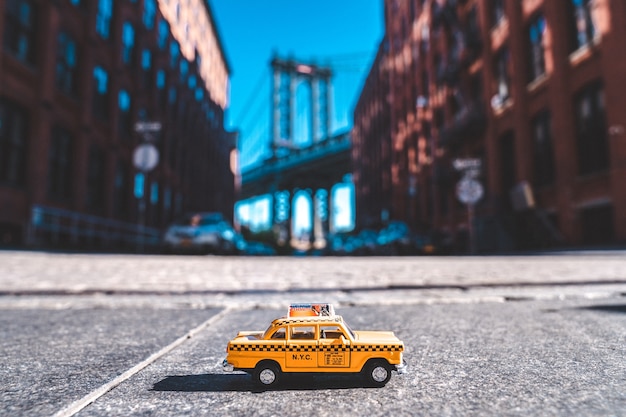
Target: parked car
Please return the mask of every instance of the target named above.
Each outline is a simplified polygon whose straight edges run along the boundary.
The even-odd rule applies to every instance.
[[[174,253],[233,254],[238,252],[243,249],[245,242],[221,213],[209,212],[201,213],[189,213],[174,222],[166,231],[163,238],[163,244],[164,248],[167,253]]]

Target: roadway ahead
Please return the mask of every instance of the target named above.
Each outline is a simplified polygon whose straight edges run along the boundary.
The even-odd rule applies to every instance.
[[[141,257],[105,255],[71,255],[19,252],[0,252],[0,358],[0,415],[12,415],[279,415],[621,415],[626,408],[626,260],[623,253],[575,254],[521,258],[434,258],[302,259],[280,258],[246,259],[211,257]],[[383,389],[364,388],[358,377],[301,377],[288,379],[281,389],[261,393],[245,374],[224,374],[219,365],[225,354],[225,343],[239,330],[264,329],[271,319],[285,314],[287,303],[303,301],[331,301],[353,328],[393,330],[405,342],[409,373],[392,379]]]

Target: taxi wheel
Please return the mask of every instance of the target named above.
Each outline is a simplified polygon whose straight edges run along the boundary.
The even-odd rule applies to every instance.
[[[265,387],[272,387],[277,385],[280,379],[280,371],[276,364],[269,362],[263,362],[258,364],[254,371],[253,376],[254,381]]]
[[[390,379],[391,375],[391,368],[387,361],[383,360],[374,360],[367,363],[364,369],[364,375],[368,383],[373,386],[377,387],[381,387],[385,386]]]

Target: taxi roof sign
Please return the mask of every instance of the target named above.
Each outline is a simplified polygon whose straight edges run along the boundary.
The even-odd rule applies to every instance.
[[[288,317],[310,317],[323,316],[330,317],[335,316],[335,313],[333,305],[328,303],[299,303],[297,304],[290,304],[288,312]]]

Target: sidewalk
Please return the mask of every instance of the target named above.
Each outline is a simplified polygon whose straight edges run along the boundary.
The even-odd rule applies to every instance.
[[[545,285],[626,284],[626,257],[623,252],[606,252],[598,253],[576,252],[527,256],[475,257],[427,257],[323,258],[175,256],[90,254],[65,254],[40,252],[0,251],[0,294],[38,294],[107,292],[133,294],[152,293],[178,294],[203,293],[227,293],[245,291],[360,290],[373,289],[422,289]]]

